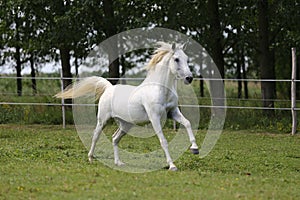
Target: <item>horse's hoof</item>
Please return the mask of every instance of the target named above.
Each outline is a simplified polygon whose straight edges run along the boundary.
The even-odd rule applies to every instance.
[[[191,153],[195,154],[199,154],[199,150],[197,149],[190,148]]]
[[[89,156],[88,159],[90,163],[92,163],[95,157],[93,156]]]
[[[178,170],[176,166],[173,166],[169,168],[169,171],[177,171]]]
[[[119,166],[124,166],[126,164],[121,161],[118,161],[114,163],[116,164],[114,165]]]

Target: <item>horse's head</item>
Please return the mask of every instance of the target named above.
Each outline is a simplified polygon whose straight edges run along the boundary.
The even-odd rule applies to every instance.
[[[147,66],[147,69],[150,70],[155,69],[157,65],[162,64],[160,65],[164,67],[168,66],[169,69],[174,76],[179,79],[183,79],[185,84],[189,84],[191,83],[193,79],[192,74],[189,68],[188,63],[188,58],[186,54],[185,54],[183,50],[185,45],[178,45],[174,44],[172,45],[162,42],[158,42],[159,47],[155,52],[155,53]]]
[[[188,65],[188,58],[186,54],[184,53],[183,48],[184,50],[184,45],[180,45],[178,48],[175,43],[174,45],[173,43],[172,48],[173,54],[170,60],[170,66],[169,64],[172,73],[178,78],[181,79],[183,79],[185,84],[190,84],[192,81],[193,80],[193,76]]]

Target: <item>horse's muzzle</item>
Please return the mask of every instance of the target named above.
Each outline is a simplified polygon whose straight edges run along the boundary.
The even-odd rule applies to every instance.
[[[190,84],[193,80],[193,77],[192,76],[189,76],[185,77],[184,83],[186,84]]]

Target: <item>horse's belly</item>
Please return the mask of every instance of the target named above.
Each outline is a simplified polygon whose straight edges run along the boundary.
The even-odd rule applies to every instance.
[[[111,104],[112,112],[112,117],[116,117],[131,123],[139,123],[149,121],[148,116],[142,104],[141,105],[141,100],[139,96],[135,91],[136,87],[128,85],[116,85],[114,91],[112,99],[112,106]]]
[[[139,123],[148,122],[149,120],[148,116],[145,110],[142,106],[134,106],[129,105],[128,112],[128,120],[136,124]]]

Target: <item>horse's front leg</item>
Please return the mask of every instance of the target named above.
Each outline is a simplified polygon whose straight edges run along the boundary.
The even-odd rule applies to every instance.
[[[118,148],[118,144],[120,140],[126,133],[119,128],[118,129],[115,133],[114,133],[112,141],[114,150],[114,155],[115,165],[120,166],[124,165],[124,164],[119,158]]]
[[[162,115],[160,114],[163,112],[163,108],[161,108],[161,106],[152,106],[152,107],[147,113],[154,129],[158,137],[163,150],[164,150],[165,155],[167,160],[167,162],[169,165],[169,170],[172,171],[176,171],[177,169],[177,168],[174,164],[169,153],[168,147],[168,143],[166,139],[163,134],[160,120]],[[154,107],[156,108],[154,109],[153,109]]]
[[[186,119],[180,111],[178,107],[175,108],[175,109],[170,112],[170,117],[179,123],[185,126],[186,129],[188,134],[191,145],[190,149],[193,154],[199,154],[198,146],[197,146],[195,137],[194,136],[189,120]]]

